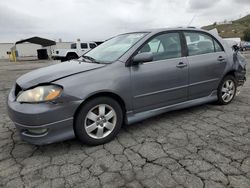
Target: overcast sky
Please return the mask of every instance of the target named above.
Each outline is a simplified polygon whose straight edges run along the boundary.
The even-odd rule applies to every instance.
[[[78,37],[83,41],[102,40],[117,34],[130,31],[134,31],[149,28],[156,28],[182,26],[187,26],[190,21],[194,18],[191,24],[193,26],[199,27],[210,24],[216,21],[222,21],[226,19],[231,20],[250,13],[250,0],[5,0],[0,2],[0,42],[10,42],[34,36],[38,36],[56,40],[60,38],[64,41],[75,41]]]

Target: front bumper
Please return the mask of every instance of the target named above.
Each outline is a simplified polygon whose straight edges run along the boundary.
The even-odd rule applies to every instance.
[[[73,118],[68,118],[70,119],[67,119],[52,123],[39,126],[33,126],[23,125],[16,122],[14,122],[15,125],[20,134],[21,139],[30,143],[37,145],[42,145],[49,144],[57,142],[71,139],[75,137],[74,131],[73,128]],[[39,134],[35,134],[29,131],[30,130],[46,130],[46,132]]]
[[[40,145],[48,144],[69,139],[74,138],[75,136],[73,126],[73,117],[76,110],[80,103],[80,101],[69,101],[65,103],[40,103],[34,104],[20,103],[15,101],[14,90],[13,88],[9,94],[8,101],[8,113],[10,118],[14,123],[21,136],[21,139],[33,144]],[[43,133],[36,133],[42,130],[44,130]]]

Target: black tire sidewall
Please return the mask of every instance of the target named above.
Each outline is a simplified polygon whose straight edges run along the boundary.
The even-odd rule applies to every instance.
[[[233,77],[235,76],[228,75],[226,76],[222,79],[222,80],[219,85],[217,94],[218,98],[218,103],[224,105],[226,105],[232,102],[236,94],[237,88],[237,83],[235,78]],[[234,94],[232,99],[228,102],[225,102],[222,98],[222,90],[223,84],[228,80],[230,80],[234,82],[235,88]]]
[[[68,60],[77,59],[77,57],[72,55],[68,56],[65,58]]]
[[[109,97],[99,97],[91,100],[84,104],[83,105],[80,110],[76,115],[75,123],[74,124],[74,128],[75,134],[78,139],[85,144],[90,145],[98,145],[106,143],[113,139],[118,133],[122,125],[123,119],[123,113],[121,107],[118,102],[113,99]],[[89,136],[86,131],[84,127],[84,124],[85,118],[90,109],[91,109],[95,106],[96,106],[100,104],[106,104],[112,107],[116,113],[117,117],[117,122],[114,129],[113,130],[109,135],[104,138],[100,139],[95,139]]]

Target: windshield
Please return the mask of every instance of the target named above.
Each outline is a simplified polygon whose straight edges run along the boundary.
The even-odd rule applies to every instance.
[[[102,62],[107,63],[112,62],[118,59],[127,51],[137,42],[141,39],[147,34],[145,33],[131,33],[129,34],[125,34],[114,37],[98,46],[85,54],[84,55],[84,56],[88,56],[94,59],[98,62]]]

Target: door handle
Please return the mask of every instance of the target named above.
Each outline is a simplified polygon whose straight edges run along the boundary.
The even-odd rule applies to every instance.
[[[178,68],[183,68],[187,66],[187,64],[182,62],[180,62],[175,66]]]
[[[220,56],[216,59],[219,61],[224,61],[226,59],[224,57]]]

